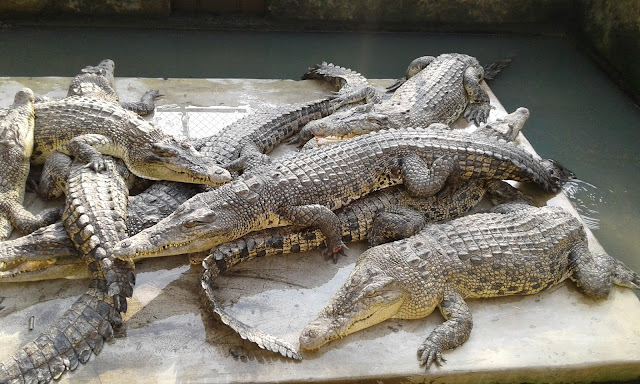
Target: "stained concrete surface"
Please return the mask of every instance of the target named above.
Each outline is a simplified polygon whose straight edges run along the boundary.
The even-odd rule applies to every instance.
[[[418,366],[415,350],[432,329],[444,319],[437,313],[419,321],[391,320],[328,344],[318,352],[304,353],[302,362],[291,361],[246,342],[212,317],[201,304],[199,278],[202,268],[179,256],[140,261],[136,267],[137,283],[124,320],[126,326],[100,353],[75,371],[64,375],[61,382],[255,382],[463,382],[581,382],[640,379],[640,302],[629,289],[615,288],[607,300],[592,300],[580,294],[572,283],[566,282],[538,295],[468,301],[474,317],[474,327],[469,341],[455,350],[445,353],[446,364],[426,371]],[[267,258],[241,264],[217,280],[219,300],[239,319],[297,345],[298,332],[314,317],[345,279],[365,245],[351,244],[346,256],[333,265],[317,253]],[[123,100],[134,100],[148,89],[160,89],[165,96],[160,100],[156,120],[166,112],[188,114],[190,105],[201,113],[213,105],[252,110],[320,98],[332,89],[317,81],[193,79],[139,79],[119,78],[115,84]],[[84,281],[61,280],[30,283],[0,283],[0,296],[6,297],[0,315],[0,360],[6,359],[56,320],[87,287]],[[63,97],[70,78],[0,78],[0,108],[9,105],[16,91],[24,86],[51,97]],[[537,202],[564,206],[576,214],[563,194],[551,198],[532,186],[521,186],[529,193],[534,194]],[[491,120],[507,113],[492,94]],[[28,195],[30,209],[37,210],[42,204]],[[591,234],[590,249],[602,249]],[[531,148],[521,134],[516,141]],[[35,318],[35,328],[29,331],[29,318]],[[375,84],[388,85],[390,81],[380,80]]]

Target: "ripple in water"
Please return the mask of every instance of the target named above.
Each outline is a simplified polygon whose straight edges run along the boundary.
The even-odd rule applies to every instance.
[[[570,200],[578,212],[589,229],[594,230],[598,230],[600,227],[600,213],[596,208],[607,204],[607,200],[603,194],[603,190],[599,189],[594,185],[582,180],[577,179],[567,182],[563,187],[563,191]]]

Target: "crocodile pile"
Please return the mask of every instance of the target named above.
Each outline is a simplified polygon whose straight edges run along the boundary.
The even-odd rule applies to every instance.
[[[149,91],[139,103],[121,103],[113,87],[114,63],[110,59],[82,70],[73,80],[65,99],[37,99],[26,90],[16,96],[14,106],[0,117],[10,123],[0,126],[4,144],[13,133],[4,126],[30,128],[31,148],[22,150],[21,180],[1,182],[24,189],[29,164],[45,164],[37,191],[45,197],[67,196],[61,223],[53,210],[35,224],[13,224],[30,234],[0,244],[0,281],[24,281],[66,277],[89,277],[92,285],[52,327],[0,365],[0,383],[15,381],[46,382],[90,359],[121,324],[135,281],[132,263],[143,258],[188,254],[203,262],[202,291],[213,312],[245,338],[285,356],[300,359],[303,355],[293,346],[234,319],[214,300],[212,283],[216,276],[242,261],[252,258],[318,249],[336,261],[350,241],[368,240],[372,248],[362,255],[348,281],[316,319],[300,335],[300,347],[313,350],[327,342],[391,317],[422,318],[438,307],[447,321],[418,348],[421,365],[443,364],[442,352],[459,346],[469,337],[472,321],[464,299],[539,292],[569,277],[589,296],[605,297],[613,283],[638,288],[640,278],[609,255],[589,253],[582,224],[563,209],[525,205],[529,198],[502,180],[532,183],[547,194],[556,194],[573,174],[553,160],[540,159],[513,143],[529,114],[524,108],[488,125],[489,97],[480,85],[485,72],[474,57],[458,54],[420,57],[411,63],[404,79],[391,87],[392,94],[384,95],[355,72],[326,62],[311,68],[302,78],[320,79],[336,86],[337,93],[318,100],[262,111],[239,120],[213,136],[183,142],[165,134],[140,116],[153,111],[157,91]],[[272,159],[267,154],[287,139],[302,142],[314,135],[355,136],[340,142]],[[500,204],[490,212],[463,216],[487,195]],[[136,196],[128,197],[135,176],[158,181]],[[449,129],[448,125],[462,116],[479,127],[474,133]],[[0,208],[10,218],[13,211],[2,204]],[[445,224],[428,223],[450,219]]]

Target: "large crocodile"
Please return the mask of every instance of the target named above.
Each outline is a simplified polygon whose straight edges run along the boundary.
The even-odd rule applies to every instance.
[[[309,124],[299,133],[294,141],[303,144],[314,136],[333,136],[346,137],[387,128],[398,128],[410,126],[426,127],[433,123],[441,123],[449,125],[462,116],[476,125],[487,121],[490,109],[488,94],[480,86],[484,73],[482,67],[474,57],[462,54],[443,54],[436,57],[428,56],[417,58],[410,64],[408,72],[414,67],[421,69],[410,76],[408,80],[398,87],[390,98],[379,103],[371,103],[342,111]]]
[[[401,183],[414,195],[427,196],[438,191],[456,164],[464,173],[464,178],[507,179],[535,182],[546,191],[556,193],[572,174],[553,161],[534,158],[530,153],[510,143],[479,135],[433,129],[404,129],[375,132],[322,148],[275,160],[268,166],[260,167],[215,190],[199,194],[184,203],[172,214],[157,224],[122,242],[113,250],[116,257],[136,259],[144,255],[162,256],[203,251],[251,232],[266,228],[286,225],[317,226],[326,236],[329,255],[339,253],[344,245],[341,239],[338,220],[333,211],[375,190]]]
[[[535,207],[513,204],[499,207],[495,212],[467,216],[444,224],[431,224],[418,234],[410,238],[372,248],[362,254],[344,285],[340,288],[315,320],[311,321],[300,336],[300,346],[304,349],[315,349],[330,341],[368,327],[390,318],[416,319],[427,316],[437,307],[445,319],[443,324],[435,328],[418,349],[420,365],[443,364],[442,352],[462,345],[469,338],[473,320],[464,299],[523,294],[535,294],[568,278],[574,281],[582,292],[594,298],[605,298],[614,284],[639,289],[640,277],[617,260],[606,254],[594,254],[589,251],[586,234],[579,220],[559,207]]]
[[[114,329],[122,323],[121,313],[127,310],[126,298],[132,295],[135,280],[131,265],[111,257],[110,248],[118,241],[125,237],[125,221],[128,192],[123,176],[118,171],[126,168],[117,166],[113,159],[104,157],[107,171],[97,172],[77,160],[72,164],[67,185],[65,209],[63,215],[64,226],[77,249],[81,254],[92,276],[92,281],[89,291],[80,297],[52,326],[33,341],[27,344],[17,353],[0,364],[0,383],[17,382],[46,382],[58,378],[67,370],[75,370],[79,363],[87,362],[92,353],[97,355],[101,351],[104,341],[112,338]]]
[[[2,166],[0,170],[0,241],[5,240],[11,234],[13,226],[23,233],[29,233],[40,227],[56,221],[60,216],[60,209],[45,210],[38,215],[34,215],[24,209],[23,205],[26,184],[30,168],[30,157],[32,152],[34,140],[34,95],[30,88],[23,88],[15,96],[13,105],[0,116],[0,158]]]

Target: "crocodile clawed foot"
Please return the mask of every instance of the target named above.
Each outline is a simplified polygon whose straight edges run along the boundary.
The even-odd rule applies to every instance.
[[[98,157],[100,158],[95,158],[85,165],[85,168],[90,168],[96,172],[104,172],[109,170],[109,165],[104,161],[102,157]]]
[[[436,365],[440,366],[446,362],[442,355],[440,348],[433,343],[429,341],[425,341],[418,349],[418,358],[420,362],[420,366],[424,366],[428,370],[433,363],[436,363]]]
[[[325,260],[332,259],[334,263],[334,264],[338,262],[338,257],[341,255],[346,257],[347,256],[345,252],[345,250],[349,248],[342,242],[339,243],[339,244],[332,248],[327,248],[324,252]]]

